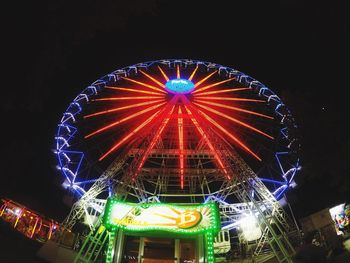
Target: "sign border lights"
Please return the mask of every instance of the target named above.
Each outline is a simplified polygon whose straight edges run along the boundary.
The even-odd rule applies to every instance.
[[[197,205],[181,205],[169,203],[133,203],[125,202],[112,198],[108,198],[103,219],[103,225],[110,231],[115,231],[119,228],[126,231],[135,232],[160,231],[186,235],[197,235],[203,233],[212,232],[217,233],[220,229],[220,218],[218,208],[215,203],[209,203]],[[129,218],[128,215],[134,214],[133,218],[137,218],[138,213],[142,213],[142,211],[152,210],[157,211],[159,207],[159,212],[155,216],[158,218],[164,216],[176,222],[173,226],[156,225],[149,224],[145,222],[139,224]],[[177,217],[174,217],[169,214],[161,214],[161,210],[165,209],[175,210],[174,214],[178,213]],[[185,217],[195,217],[192,225],[184,224]],[[209,224],[204,226],[201,224],[205,216],[209,219]],[[115,213],[119,211],[122,214],[126,215],[122,218],[116,219]],[[206,211],[204,216],[200,211]]]

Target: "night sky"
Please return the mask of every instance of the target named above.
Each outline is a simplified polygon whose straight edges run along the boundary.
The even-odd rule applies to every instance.
[[[349,44],[350,26],[348,10],[340,1],[305,1],[299,0],[261,1],[203,1],[156,1],[152,0],[104,1],[79,0],[71,1],[41,1],[12,1],[12,7],[3,10],[1,72],[1,159],[1,173],[0,196],[11,198],[50,217],[61,220],[67,215],[68,209],[61,201],[64,193],[61,188],[62,178],[55,168],[55,157],[53,153],[55,131],[62,114],[68,105],[79,92],[96,79],[119,68],[145,61],[167,58],[189,58],[213,62],[234,68],[262,82],[279,95],[291,110],[299,127],[302,147],[300,156],[303,169],[296,180],[298,187],[287,194],[295,213],[300,217],[341,202],[350,201],[350,173],[349,94]]]

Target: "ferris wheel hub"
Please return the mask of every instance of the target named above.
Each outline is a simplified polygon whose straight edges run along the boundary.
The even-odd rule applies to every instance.
[[[187,94],[193,91],[195,87],[194,83],[191,81],[186,79],[178,78],[176,79],[172,79],[166,82],[165,86],[168,92],[175,94]]]

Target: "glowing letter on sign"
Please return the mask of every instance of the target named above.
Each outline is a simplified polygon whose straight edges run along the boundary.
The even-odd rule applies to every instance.
[[[185,229],[186,228],[190,228],[194,226],[200,222],[201,218],[202,218],[200,213],[198,211],[194,210],[195,211],[186,211],[179,216],[176,221],[178,227],[181,228]]]

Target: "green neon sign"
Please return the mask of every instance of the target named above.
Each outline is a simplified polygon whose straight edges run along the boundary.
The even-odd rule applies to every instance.
[[[194,235],[210,231],[216,233],[220,230],[220,219],[217,205],[214,203],[209,203],[198,205],[182,205],[159,203],[153,203],[137,204],[124,202],[111,198],[107,202],[103,220],[103,224],[108,230],[112,231],[118,228],[128,231],[134,232],[155,231],[163,231],[181,234],[190,234]]]
[[[113,259],[115,235],[117,228],[129,232],[137,232],[160,231],[183,235],[190,235],[194,236],[199,234],[203,234],[205,239],[206,253],[207,262],[211,263],[215,262],[214,251],[214,238],[220,230],[220,218],[217,204],[213,203],[209,203],[197,205],[184,205],[160,203],[148,203],[138,204],[119,201],[114,198],[109,198],[106,205],[102,224],[106,227],[110,234],[106,263],[110,263]]]

